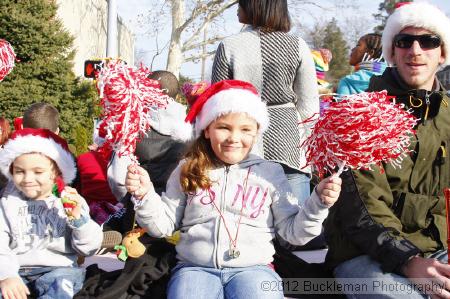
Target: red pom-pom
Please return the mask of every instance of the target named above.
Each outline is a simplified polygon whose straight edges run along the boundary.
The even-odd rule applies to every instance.
[[[399,105],[390,102],[386,91],[378,92],[364,93],[343,97],[342,102],[330,102],[324,114],[320,116],[314,126],[310,135],[301,145],[306,151],[307,165],[314,166],[321,176],[327,171],[332,172],[336,167],[367,168],[382,161],[391,163],[395,166],[399,166],[406,153],[410,151],[409,147],[417,120],[409,111],[405,110],[403,104]],[[304,123],[312,122],[311,118]]]
[[[118,61],[109,61],[106,66],[102,68],[98,74],[97,81],[98,88],[100,92],[101,102],[103,109],[103,118],[105,133],[105,141],[100,150],[107,152],[112,150],[118,153],[119,156],[126,155],[131,157],[133,161],[138,162],[134,154],[136,143],[150,128],[151,112],[157,109],[164,109],[170,99],[159,87],[159,82],[148,78],[150,70],[142,66],[137,69],[126,66],[124,62]]]
[[[16,56],[12,47],[6,40],[0,39],[0,82],[10,73],[14,66]]]

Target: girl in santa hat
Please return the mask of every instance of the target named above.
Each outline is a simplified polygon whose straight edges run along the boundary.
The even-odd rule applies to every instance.
[[[14,132],[0,153],[0,170],[10,180],[3,192],[0,202],[0,298],[26,298],[30,294],[38,298],[71,298],[82,286],[84,279],[84,270],[76,265],[77,255],[92,255],[100,247],[102,240],[102,232],[100,226],[90,219],[86,202],[76,193],[75,189],[63,186],[72,182],[76,174],[75,163],[65,140],[48,130],[27,128]]]
[[[283,298],[281,279],[271,266],[275,251],[272,241],[276,232],[290,243],[302,245],[321,233],[322,222],[327,216],[329,207],[333,205],[340,193],[341,179],[332,177],[323,180],[304,204],[299,206],[280,165],[263,159],[251,153],[256,141],[267,128],[269,121],[266,105],[262,102],[255,88],[249,83],[236,80],[225,80],[212,85],[195,101],[185,120],[195,123],[194,127],[197,137],[189,151],[168,180],[166,192],[161,196],[156,193],[147,173],[141,167],[129,165],[126,183],[127,190],[132,193],[135,204],[137,222],[153,236],[158,237],[170,236],[178,228],[182,234],[176,247],[179,264],[173,269],[168,288],[168,298]]]

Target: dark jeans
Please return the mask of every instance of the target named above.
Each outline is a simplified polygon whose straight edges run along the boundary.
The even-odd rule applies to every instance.
[[[18,273],[31,292],[31,298],[46,299],[70,299],[82,288],[85,276],[85,269],[76,267],[41,267],[37,268],[21,268]],[[2,298],[1,292],[0,294],[0,299]]]

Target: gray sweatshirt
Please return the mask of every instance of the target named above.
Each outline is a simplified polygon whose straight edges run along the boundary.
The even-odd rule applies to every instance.
[[[176,247],[178,260],[201,266],[218,268],[227,267],[241,267],[270,264],[275,251],[272,242],[276,232],[283,238],[293,244],[302,245],[321,233],[322,222],[328,216],[328,208],[323,205],[315,191],[302,207],[298,205],[282,168],[279,164],[262,159],[252,154],[247,159],[238,164],[218,168],[208,172],[213,183],[209,191],[199,190],[194,194],[187,194],[182,191],[180,183],[180,172],[183,161],[176,168],[169,179],[166,191],[161,197],[154,192],[148,192],[142,201],[135,204],[137,221],[151,235],[157,237],[169,236],[176,230],[180,229],[181,235],[180,240]],[[232,240],[236,239],[236,248],[240,253],[239,258],[230,258],[228,252],[230,248],[230,235]],[[246,189],[245,183],[248,172],[249,173]],[[239,222],[241,211],[243,216]]]
[[[21,192],[17,190],[13,183],[9,182],[0,201],[0,280],[10,277],[18,277],[18,271],[20,267],[59,266],[76,266],[77,254],[86,255],[93,255],[101,244],[103,235],[100,226],[90,219],[87,203],[83,201],[82,217],[87,217],[88,221],[78,227],[70,225],[60,199],[52,195],[44,200],[28,200]]]

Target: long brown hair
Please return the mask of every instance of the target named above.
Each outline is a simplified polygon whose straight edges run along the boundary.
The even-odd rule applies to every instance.
[[[260,28],[269,31],[275,31],[288,32],[291,28],[291,23],[288,9],[287,0],[239,0],[239,5],[244,12],[247,20],[249,24],[256,28]]]
[[[203,131],[202,135],[195,140],[190,147],[185,155],[186,162],[182,167],[180,177],[180,181],[183,191],[187,193],[193,193],[200,189],[207,189],[211,187],[212,183],[208,175],[208,171],[220,164],[213,151],[209,140],[205,138]]]

